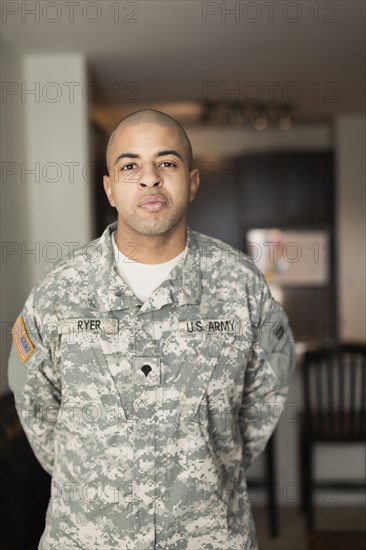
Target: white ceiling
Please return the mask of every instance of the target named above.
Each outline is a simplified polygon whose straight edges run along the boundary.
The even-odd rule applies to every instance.
[[[357,113],[365,110],[365,0],[339,0],[332,2],[321,0],[235,2],[165,1],[145,0],[134,2],[120,2],[105,0],[97,2],[78,1],[74,7],[74,22],[68,22],[70,10],[66,2],[60,1],[56,12],[55,2],[39,1],[40,21],[35,23],[35,16],[26,14],[21,4],[34,5],[38,3],[29,2],[3,2],[19,7],[18,13],[2,18],[2,36],[13,48],[23,53],[49,53],[82,52],[86,56],[91,77],[101,86],[103,102],[110,101],[116,106],[133,110],[148,102],[176,102],[201,101],[206,82],[214,92],[204,97],[221,101],[220,89],[224,89],[223,102],[235,98],[227,92],[237,86],[238,99],[253,99],[255,91],[265,103],[270,98],[269,88],[274,89],[274,100],[282,102],[294,98],[294,92],[301,94],[301,98],[292,102],[299,120],[328,120],[337,113]],[[227,9],[237,6],[237,23],[234,15],[227,14],[225,19],[225,5]],[[208,9],[219,11],[203,20],[203,12]],[[113,98],[118,86],[121,105],[117,105]],[[117,4],[120,10],[118,22],[114,22]],[[127,100],[129,91],[136,102],[130,104]],[[94,23],[87,21],[97,16],[99,20]],[[299,18],[297,22],[290,22],[285,19]],[[51,23],[50,19],[60,17],[59,21]]]

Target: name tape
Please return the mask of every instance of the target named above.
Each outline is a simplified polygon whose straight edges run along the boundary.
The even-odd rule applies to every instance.
[[[196,334],[201,332],[212,333],[231,333],[240,334],[240,320],[233,318],[235,319],[222,319],[200,320],[191,320],[183,321],[178,323],[178,329],[180,333],[189,334]]]
[[[118,319],[112,318],[74,318],[60,321],[60,334],[65,334],[81,332],[93,332],[116,333],[118,332]]]

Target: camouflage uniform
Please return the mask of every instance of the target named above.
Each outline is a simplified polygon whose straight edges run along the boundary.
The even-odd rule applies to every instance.
[[[143,304],[117,274],[111,240],[116,224],[111,224],[100,238],[52,267],[30,295],[14,329],[14,344],[10,355],[9,380],[24,429],[39,461],[52,476],[52,492],[47,514],[46,527],[40,543],[40,549],[162,549],[253,550],[257,548],[256,535],[247,494],[245,470],[263,449],[281,414],[294,364],[293,344],[287,318],[280,305],[273,299],[263,278],[249,258],[220,241],[187,229],[188,253],[172,271],[169,278]]]

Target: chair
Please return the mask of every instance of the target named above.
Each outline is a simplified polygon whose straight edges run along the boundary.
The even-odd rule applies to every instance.
[[[328,348],[323,348],[316,351],[309,351],[304,354],[302,373],[304,397],[304,411],[300,435],[301,482],[302,488],[303,505],[306,515],[306,526],[308,531],[312,531],[314,527],[314,510],[313,491],[317,488],[331,487],[337,490],[366,490],[366,481],[346,482],[331,480],[323,482],[314,480],[313,457],[314,448],[317,444],[352,443],[366,443],[366,346],[354,344],[341,344]]]

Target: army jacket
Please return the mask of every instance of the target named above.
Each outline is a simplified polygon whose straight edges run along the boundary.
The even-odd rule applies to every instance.
[[[246,486],[246,469],[263,450],[281,414],[294,364],[293,344],[286,314],[272,297],[262,275],[247,256],[223,243],[187,228],[188,251],[161,286],[143,304],[117,273],[111,239],[117,224],[110,224],[101,237],[55,264],[34,288],[14,326],[9,368],[9,382],[15,396],[19,416],[30,443],[39,461],[52,476],[51,496],[39,549],[206,550],[256,550],[257,542]]]

